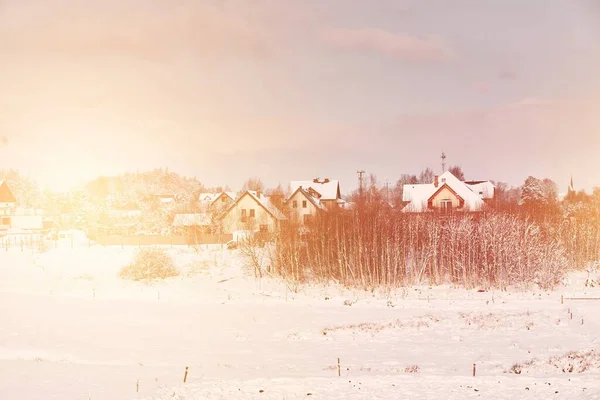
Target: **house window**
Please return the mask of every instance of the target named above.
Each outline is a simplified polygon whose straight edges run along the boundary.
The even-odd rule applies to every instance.
[[[452,200],[448,199],[441,200],[441,204],[440,202],[441,207],[440,207],[442,212],[444,213],[448,213],[452,211]]]
[[[249,214],[250,218],[254,218],[255,216],[255,209],[250,209],[250,213]]]
[[[298,207],[298,203],[297,200],[294,200],[293,203],[293,208],[297,208]]]
[[[307,201],[305,200],[302,201],[302,206],[303,208],[307,208]]]
[[[246,209],[242,209],[241,212],[241,222],[246,222],[247,218],[247,211]]]
[[[5,225],[10,226],[11,224],[11,218],[9,217],[3,217],[1,222],[3,222],[0,225]]]
[[[226,202],[227,198],[226,200],[226,196],[221,196],[221,202],[224,202],[222,203]]]

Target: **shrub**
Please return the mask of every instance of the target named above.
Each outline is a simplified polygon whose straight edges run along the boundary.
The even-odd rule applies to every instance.
[[[123,267],[119,273],[119,278],[137,281],[145,281],[149,283],[156,280],[177,276],[179,275],[179,271],[175,268],[173,259],[169,256],[165,250],[161,249],[141,249],[135,256],[132,263]]]

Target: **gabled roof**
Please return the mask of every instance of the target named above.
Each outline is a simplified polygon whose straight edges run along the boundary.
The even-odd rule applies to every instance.
[[[246,196],[250,196],[254,201],[277,220],[283,220],[287,219],[284,214],[271,203],[269,198],[255,191],[244,191],[235,202],[231,204],[221,218],[224,218],[238,203],[242,199]]]
[[[301,188],[308,190],[310,187],[321,195],[321,200],[336,200],[341,198],[340,186],[338,180],[331,180],[327,179],[321,180],[315,179],[311,181],[290,181],[290,189],[292,193],[296,191],[298,187],[303,187]]]
[[[16,199],[14,195],[5,181],[0,180],[0,202],[5,203],[16,203]]]
[[[449,183],[444,183],[441,187],[438,183],[439,188],[427,199],[429,206],[430,202],[432,202],[435,197],[445,189],[448,189],[453,195],[457,197],[460,203],[460,208],[462,208],[465,202],[464,198],[463,198],[454,190],[447,184]]]
[[[186,227],[193,226],[210,226],[212,221],[210,214],[204,213],[183,213],[181,214],[176,214],[173,221],[173,226],[182,226]]]
[[[234,192],[220,192],[216,193],[204,192],[205,193],[200,193],[199,198],[200,202],[212,204],[224,195],[229,197],[231,200],[235,200],[236,196]]]
[[[403,209],[404,212],[421,212],[427,210],[428,200],[439,190],[441,186],[447,185],[456,195],[464,200],[464,209],[468,211],[476,211],[480,210],[484,203],[481,197],[471,190],[469,186],[457,178],[450,172],[447,171],[438,177],[438,187],[435,187],[433,183],[421,184],[408,184],[403,186],[403,201],[408,203]]]
[[[304,189],[303,187],[298,187],[285,201],[286,203],[290,201],[296,193],[300,193],[317,208],[317,210],[323,211],[327,211],[327,209],[320,201],[320,199],[314,194],[318,195],[318,193],[311,193],[311,190]]]

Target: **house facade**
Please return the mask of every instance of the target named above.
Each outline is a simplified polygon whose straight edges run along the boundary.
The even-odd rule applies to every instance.
[[[286,219],[285,215],[271,203],[269,198],[265,196],[260,192],[252,191],[246,191],[226,210],[221,218],[221,229],[223,233],[232,233],[236,231],[272,232],[277,230],[281,222]]]
[[[305,225],[310,223],[314,218],[322,213],[327,212],[327,208],[321,201],[320,196],[321,195],[311,188],[305,189],[302,187],[298,187],[285,201],[285,202],[291,222],[300,225]]]
[[[482,211],[487,201],[493,198],[494,194],[494,185],[488,181],[474,181],[464,182],[455,177],[451,172],[447,171],[439,176],[435,175],[432,183],[420,184],[408,184],[403,186],[403,212],[415,213],[424,212],[432,212],[436,211],[446,213],[457,211],[464,212],[475,212]]]

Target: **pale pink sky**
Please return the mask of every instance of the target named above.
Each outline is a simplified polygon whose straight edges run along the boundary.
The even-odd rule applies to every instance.
[[[8,138],[8,144],[0,144],[0,168],[17,168],[42,182],[64,187],[98,175],[165,166],[211,185],[227,184],[238,188],[248,176],[259,176],[269,185],[319,176],[341,179],[344,192],[356,187],[356,169],[361,168],[394,182],[402,173],[416,173],[428,166],[440,170],[439,154],[445,150],[449,164],[461,164],[468,178],[502,180],[518,186],[529,175],[553,178],[564,190],[572,173],[577,187],[589,189],[600,184],[600,112],[600,6],[596,0],[382,0],[378,1],[348,0],[109,0],[99,1],[51,0],[2,0],[0,4],[0,134]]]

